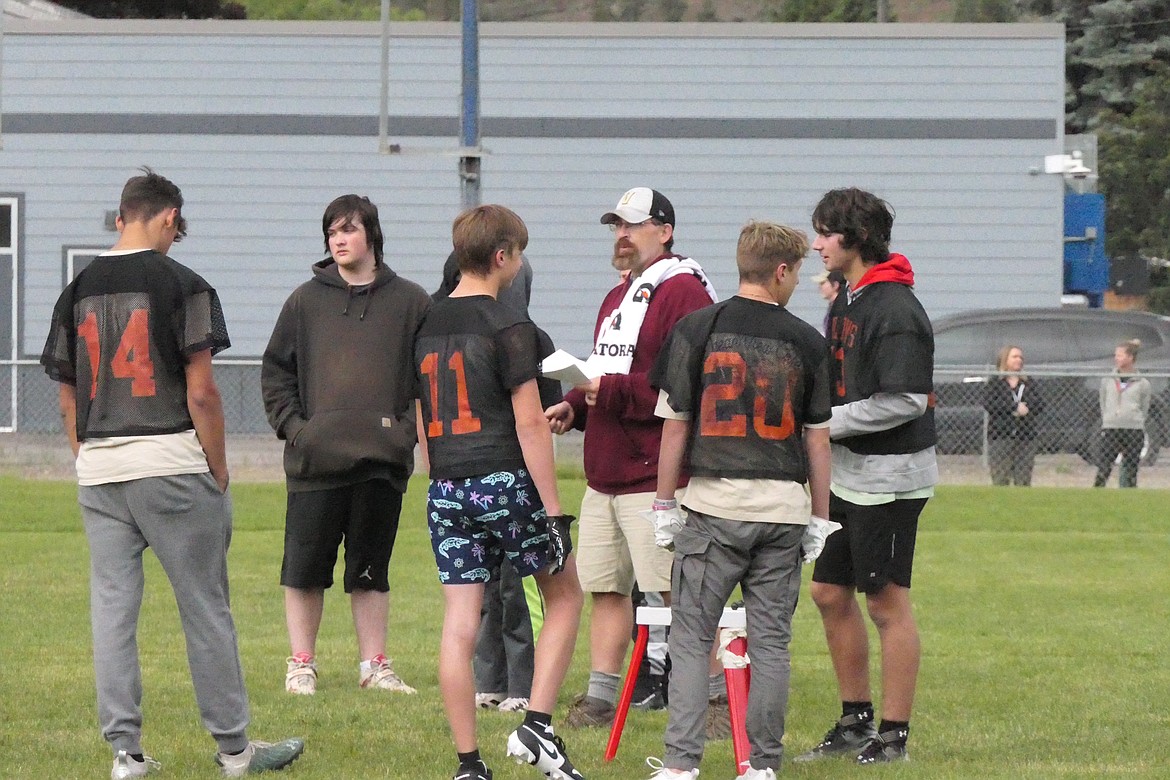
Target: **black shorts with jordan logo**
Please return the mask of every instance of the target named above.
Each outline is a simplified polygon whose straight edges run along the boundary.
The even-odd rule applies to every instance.
[[[288,494],[284,548],[280,582],[282,586],[305,589],[331,588],[339,547],[344,539],[345,549],[344,589],[347,594],[357,590],[388,591],[388,566],[397,534],[403,496],[387,480],[375,479],[351,485],[323,490],[292,492]]]

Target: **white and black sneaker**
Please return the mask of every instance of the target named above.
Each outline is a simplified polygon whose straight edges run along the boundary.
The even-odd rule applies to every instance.
[[[543,728],[524,723],[509,736],[507,744],[507,755],[513,758],[519,763],[526,763],[535,767],[551,780],[584,780],[584,776],[569,761],[564,743],[560,737],[555,735],[550,728]]]

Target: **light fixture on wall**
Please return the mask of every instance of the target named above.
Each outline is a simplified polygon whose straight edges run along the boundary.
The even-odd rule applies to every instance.
[[[1091,169],[1085,166],[1080,151],[1074,151],[1069,154],[1047,155],[1044,159],[1044,167],[1043,172],[1047,174],[1057,174],[1081,178],[1085,177],[1092,173]],[[1037,169],[1032,169],[1038,173]]]

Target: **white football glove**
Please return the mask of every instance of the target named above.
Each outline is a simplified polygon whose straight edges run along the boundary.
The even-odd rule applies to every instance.
[[[812,516],[803,536],[801,544],[803,555],[802,561],[806,564],[813,563],[819,556],[823,550],[827,537],[842,527],[840,523],[816,516]]]
[[[654,527],[655,537],[655,544],[660,548],[668,550],[674,550],[674,536],[684,527],[686,520],[686,512],[679,508],[675,500],[667,502],[655,500],[653,509],[640,511],[639,516],[643,517]]]

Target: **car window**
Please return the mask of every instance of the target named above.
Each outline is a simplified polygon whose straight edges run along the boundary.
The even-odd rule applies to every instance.
[[[935,334],[935,365],[958,365],[971,366],[994,365],[996,361],[996,353],[999,347],[999,323],[983,322],[957,326]]]
[[[1078,324],[1076,337],[1085,360],[1095,361],[1112,359],[1116,346],[1123,342],[1136,338],[1141,340],[1143,350],[1161,346],[1163,342],[1160,334],[1156,329],[1142,324],[1132,324],[1103,321],[1092,322],[1086,321]]]
[[[995,349],[1010,344],[1019,346],[1024,353],[1025,365],[1075,363],[1082,359],[1072,324],[1066,321],[1030,319],[1000,323],[1002,341]]]

